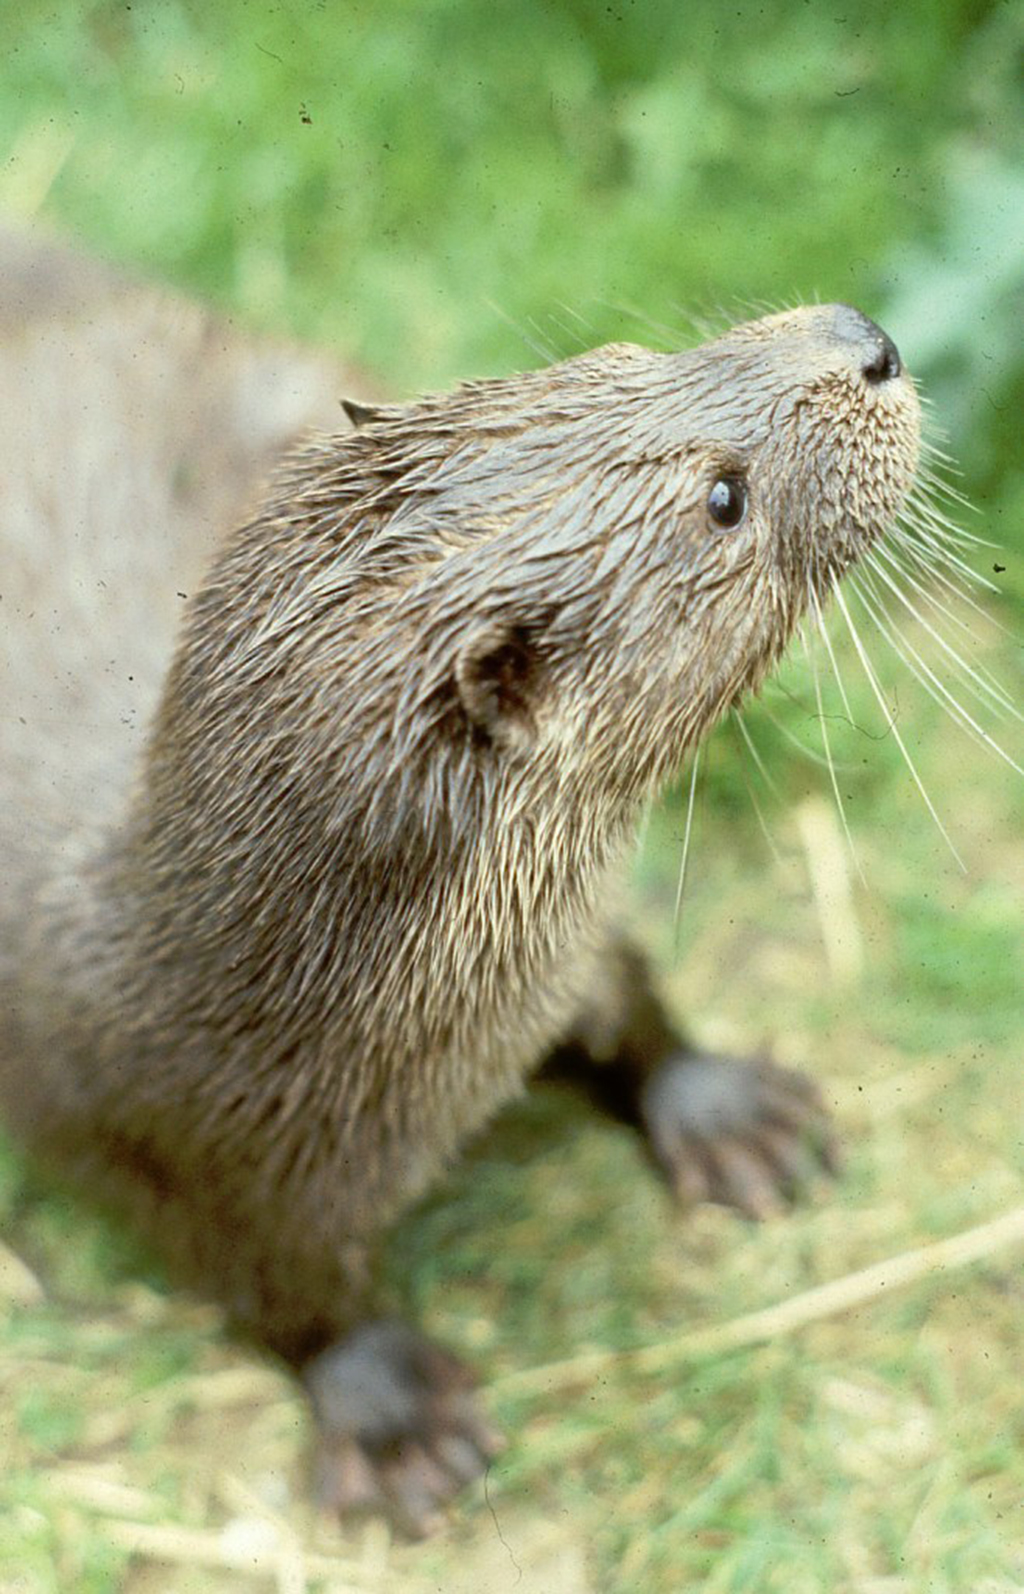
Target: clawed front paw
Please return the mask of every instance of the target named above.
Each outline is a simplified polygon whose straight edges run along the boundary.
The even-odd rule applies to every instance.
[[[418,1539],[440,1528],[445,1506],[461,1488],[477,1478],[504,1446],[500,1435],[478,1412],[472,1374],[459,1361],[401,1322],[382,1321],[364,1324],[308,1364],[302,1375],[319,1425],[318,1492],[323,1507],[342,1514],[382,1508],[400,1530]]]
[[[646,1082],[641,1100],[641,1114],[653,1153],[675,1194],[685,1205],[707,1200],[731,1206],[752,1219],[763,1219],[779,1211],[820,1169],[836,1172],[840,1162],[829,1114],[817,1085],[809,1077],[764,1061],[744,1061],[685,1053],[669,1058]]]

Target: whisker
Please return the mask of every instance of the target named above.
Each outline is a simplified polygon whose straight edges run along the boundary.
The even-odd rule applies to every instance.
[[[977,549],[996,550],[1000,545],[991,539],[966,530],[958,519],[954,520],[944,513],[936,500],[937,483],[924,481],[916,484],[909,493],[900,517],[906,523],[917,526],[928,536],[944,548],[958,549],[972,556]],[[959,512],[963,512],[962,506],[958,506]]]
[[[842,704],[848,719],[853,723],[854,715],[847,694],[836,656],[816,591],[812,585],[809,590],[810,601],[819,634],[827,651]]]
[[[674,913],[674,932],[678,949],[682,902],[688,862],[694,810],[697,779],[701,756],[701,748],[699,744],[694,754],[691,770],[682,855],[677,885]]]
[[[999,589],[996,584],[961,560],[945,545],[934,541],[924,533],[919,522],[896,522],[888,539],[889,546],[898,548],[958,594],[962,593],[965,602],[972,602],[965,588],[981,587],[998,595]],[[963,584],[957,587],[949,573],[951,566],[963,577]]]
[[[910,496],[920,503],[925,504],[936,517],[941,520],[953,535],[965,537],[969,540],[978,534],[966,529],[962,523],[962,516],[978,517],[980,511],[949,479],[949,473],[955,469],[946,456],[938,456],[941,462],[937,467],[930,463],[926,454],[925,460],[919,463],[917,477],[910,490]],[[947,509],[957,518],[952,518]]]
[[[1000,709],[1024,723],[1024,716],[1006,695],[993,690],[910,599],[881,566],[869,557],[870,568],[898,599],[906,609],[951,660],[962,679],[965,675],[975,685],[972,689],[979,700],[991,707],[993,703]]]
[[[827,763],[824,757],[802,741],[770,709],[762,696],[760,703],[761,710],[779,733],[797,752],[820,768],[827,768]],[[805,705],[801,703],[776,680],[770,684],[802,709],[808,718],[812,718]]]
[[[879,705],[888,721],[889,728],[902,754],[908,769],[929,812],[952,855],[962,870],[966,873],[966,866],[953,844],[929,796],[886,702],[876,676],[851,615],[841,588],[837,585],[834,589],[834,598],[843,616],[868,681]]]
[[[519,322],[493,299],[485,299],[484,304],[491,314],[508,327],[531,352],[548,364],[557,356],[545,338],[534,336],[538,331],[532,317],[525,323]],[[533,328],[532,334],[527,328]]]
[[[921,454],[918,470],[918,478],[928,483],[940,498],[950,501],[971,514],[978,514],[977,509],[951,478],[962,478],[963,473],[959,464],[942,445],[931,438],[922,439]]]
[[[612,312],[620,325],[624,322],[630,322],[646,337],[650,337],[663,345],[666,350],[675,351],[713,335],[701,326],[697,317],[684,316],[680,325],[657,319],[649,312],[628,301],[596,297],[592,302],[600,309]]]
[[[942,473],[937,478],[939,487],[954,497],[958,491],[947,479],[947,473],[962,478],[963,472],[958,460],[953,457],[943,445],[947,438],[944,429],[940,428],[934,417],[934,405],[929,395],[918,394],[921,402],[930,412],[927,418],[927,434],[922,436],[920,449],[922,460],[938,462]],[[929,468],[923,464],[920,468],[923,474]]]
[[[779,864],[782,860],[782,855],[768,826],[761,803],[744,764],[741,749],[741,754],[738,766],[744,785],[766,844],[775,862]],[[730,716],[730,726],[734,736],[737,731],[742,731],[746,734],[738,711],[734,711]],[[748,736],[745,744],[746,748],[753,750]],[[773,784],[772,789],[778,794]]]
[[[568,340],[567,346],[575,352],[583,352],[591,346],[596,335],[596,329],[588,324],[575,308],[561,301],[556,301],[555,308],[559,314],[551,313],[551,319]]]
[[[578,324],[582,330],[581,335],[591,340],[599,334],[597,323],[587,318],[582,312],[578,305],[567,302],[559,299],[556,303],[559,310],[565,315]]]
[[[931,396],[919,392],[919,399],[927,413],[920,445],[920,457],[928,463],[919,467],[936,475],[936,466],[931,462],[937,462],[939,490],[952,496],[957,496],[959,491],[950,478],[962,479],[964,475],[963,466],[948,452],[949,435],[946,429],[936,417],[934,404]],[[976,508],[964,499],[966,506],[974,513]]]
[[[942,601],[925,581],[916,578],[912,569],[901,559],[899,550],[879,544],[862,559],[862,567],[877,557],[883,557],[895,575],[906,579],[915,589],[926,606],[936,609],[958,630],[964,633],[971,642],[977,644],[980,638],[972,625],[950,605]],[[1013,640],[1014,632],[997,619],[992,612],[969,596],[961,586],[943,576],[939,569],[927,565],[921,565],[928,582],[940,585],[948,591],[958,607],[969,609],[989,626]],[[975,667],[1008,708],[1014,706],[1005,689],[991,672],[979,660]]]
[[[812,674],[818,711],[818,719],[834,798],[849,853],[863,885],[867,883],[853,841],[841,792],[839,787],[834,760],[832,754],[817,665],[812,652],[804,640],[805,655]]]
[[[906,551],[919,562],[937,571],[945,571],[949,580],[950,569],[955,570],[963,579],[963,583],[969,588],[981,587],[994,594],[999,594],[999,588],[995,583],[975,569],[955,553],[950,545],[929,535],[919,521],[896,523],[889,540],[891,545],[895,545]]]
[[[884,559],[894,572],[905,579],[919,595],[923,602],[939,611],[949,622],[973,641],[977,641],[977,635],[966,619],[938,597],[929,585],[918,579],[908,564],[901,559],[900,554],[905,550],[881,540],[869,552],[862,556],[862,563],[873,563],[878,559]],[[971,608],[986,620],[990,618],[987,611],[952,582],[945,583],[960,603]],[[933,581],[936,573],[928,567]]]
[[[544,356],[547,361],[554,362],[564,357],[565,350],[559,348],[556,342],[552,338],[550,329],[535,316],[531,316],[526,319],[526,324],[532,331],[537,341],[535,345]]]
[[[875,593],[876,603],[868,597],[861,584],[856,584],[855,589],[870,618],[897,655],[931,697],[941,706],[960,727],[994,752],[1017,773],[1024,775],[1024,771],[969,713],[932,670],[911,642],[900,634],[901,640],[894,634],[887,611]]]
[[[920,463],[915,493],[918,497],[927,496],[936,513],[942,514],[937,501],[948,501],[960,515],[964,514],[977,515],[979,509],[948,478],[949,473],[960,474],[959,469],[949,455],[940,449],[927,446],[924,451],[926,462]],[[970,542],[985,542],[976,533],[972,533],[958,523],[946,521],[952,532]],[[941,469],[935,469],[927,461],[932,458],[938,460]],[[922,487],[928,490],[925,495],[920,491]]]
[[[782,795],[778,786],[771,775],[752,739],[749,729],[741,713],[735,712],[731,717],[736,730],[740,733],[760,775],[769,791],[781,801]]]

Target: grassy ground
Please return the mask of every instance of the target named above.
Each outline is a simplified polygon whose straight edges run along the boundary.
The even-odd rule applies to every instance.
[[[679,929],[673,911],[685,816],[678,798],[653,818],[637,874],[635,919],[698,1039],[740,1052],[762,1046],[821,1075],[845,1131],[846,1171],[790,1219],[753,1230],[719,1211],[676,1217],[630,1139],[549,1092],[510,1115],[398,1238],[394,1264],[427,1324],[486,1368],[492,1408],[516,1441],[437,1546],[398,1547],[379,1523],[341,1534],[302,1505],[304,1415],[289,1385],[224,1341],[215,1314],[168,1293],[127,1245],[4,1156],[0,1197],[8,1254],[0,1270],[0,1592],[202,1594],[209,1590],[676,1590],[968,1594],[1024,1588],[1020,1250],[1004,1244],[965,1268],[937,1267],[792,1333],[774,1319],[755,1344],[690,1348],[658,1372],[615,1364],[591,1379],[527,1383],[525,1371],[598,1349],[666,1344],[1020,1210],[1024,1197],[1020,1067],[1024,785],[996,757],[982,754],[879,653],[894,713],[967,870],[956,867],[865,690],[836,752],[864,885],[844,853],[826,774],[790,747],[815,720],[806,668],[795,662],[748,722],[778,795],[724,734],[706,760]],[[213,296],[249,321],[315,338],[359,359],[389,393],[528,363],[543,349],[642,328],[630,308],[660,325],[747,299],[850,298],[883,320],[926,383],[981,514],[972,524],[1006,546],[977,560],[1002,589],[985,603],[1020,638],[1024,502],[1018,435],[1024,382],[1019,343],[1024,176],[1013,159],[1023,15],[1014,5],[865,6],[843,17],[801,6],[514,4],[193,5],[24,4],[6,24],[0,83],[0,206],[57,221],[101,249]],[[978,655],[1020,697],[1019,645],[983,626]],[[1022,740],[1011,722],[998,732],[1020,761]]]

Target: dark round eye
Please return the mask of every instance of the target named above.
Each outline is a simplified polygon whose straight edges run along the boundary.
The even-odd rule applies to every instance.
[[[708,513],[711,519],[717,526],[727,529],[735,528],[742,520],[745,514],[747,505],[747,494],[745,484],[734,476],[723,476],[716,481],[710,491],[707,502]]]

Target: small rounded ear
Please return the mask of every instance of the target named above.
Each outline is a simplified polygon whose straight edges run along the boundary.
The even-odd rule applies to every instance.
[[[343,398],[339,401],[347,417],[354,428],[359,429],[376,421],[379,417],[381,412],[379,407],[371,405],[352,399]]]
[[[535,710],[540,686],[540,660],[527,628],[504,619],[496,619],[483,624],[466,639],[456,659],[454,672],[455,684],[463,711],[474,730],[498,746],[524,745],[536,736]]]

